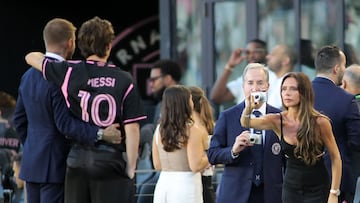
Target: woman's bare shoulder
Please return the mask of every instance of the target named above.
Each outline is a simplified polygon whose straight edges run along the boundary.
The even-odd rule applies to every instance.
[[[321,126],[331,125],[330,123],[330,119],[326,116],[323,114],[319,114],[316,119],[317,124]]]

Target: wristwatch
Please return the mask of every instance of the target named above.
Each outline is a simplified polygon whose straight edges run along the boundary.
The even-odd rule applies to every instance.
[[[103,139],[104,131],[103,133],[104,130],[100,128],[97,132],[97,139],[95,140],[99,141]]]
[[[335,195],[338,196],[339,196],[341,192],[340,191],[339,189],[332,189],[331,188],[330,193]]]

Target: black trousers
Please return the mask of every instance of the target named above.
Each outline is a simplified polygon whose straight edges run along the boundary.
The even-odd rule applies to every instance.
[[[134,179],[130,179],[121,175],[117,176],[101,178],[90,176],[82,170],[67,167],[65,183],[65,203],[120,203],[118,202],[135,203],[135,186]]]
[[[65,179],[65,203],[111,203],[126,202],[131,203],[135,202],[135,186],[134,179],[130,179],[125,172],[126,164],[125,160],[123,158],[123,152],[119,151],[112,147],[104,144],[99,144],[94,147],[90,146],[74,145],[71,149],[67,158],[67,169]]]
[[[212,176],[202,176],[203,195],[203,197],[204,203],[215,203],[216,197],[214,189],[212,182]]]

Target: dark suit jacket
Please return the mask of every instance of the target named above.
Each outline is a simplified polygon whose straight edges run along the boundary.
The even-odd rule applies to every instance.
[[[357,105],[355,101],[354,95],[348,93],[341,88],[337,86],[329,79],[320,77],[316,77],[312,83],[315,95],[315,109],[328,116],[331,120],[332,127],[335,138],[341,155],[343,166],[341,184],[340,190],[346,192],[355,192],[356,179],[354,177],[349,156],[349,154],[352,149],[356,150],[360,150],[360,117]],[[331,164],[328,156],[326,154],[325,159],[328,170],[331,172]]]
[[[254,170],[252,148],[249,147],[242,151],[236,159],[233,159],[231,155],[231,150],[236,137],[242,132],[249,129],[247,128],[243,128],[240,124],[240,118],[245,105],[246,104],[243,102],[222,112],[219,117],[216,123],[213,136],[211,140],[208,152],[208,157],[211,164],[224,164],[224,169],[217,198],[217,202],[226,203],[230,202],[235,203],[247,203],[251,190]],[[277,203],[281,202],[281,195],[283,175],[283,154],[282,154],[279,140],[276,134],[272,131],[266,131],[264,151],[264,160],[263,164],[264,172],[264,197],[266,203]],[[268,113],[280,112],[280,110],[267,104],[266,111]]]
[[[37,183],[63,183],[65,178],[66,160],[70,147],[70,143],[64,134],[79,141],[84,143],[93,144],[96,138],[96,134],[98,127],[85,123],[73,117],[67,107],[64,99],[59,87],[45,80],[40,72],[31,67],[22,77],[18,92],[18,96],[17,103],[14,115],[14,124],[18,134],[23,144],[23,156],[21,166],[20,178],[26,181]]]

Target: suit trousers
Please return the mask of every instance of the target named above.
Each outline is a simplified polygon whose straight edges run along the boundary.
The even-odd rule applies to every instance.
[[[55,203],[63,203],[64,201],[64,184],[62,183],[40,183],[26,182],[26,193],[27,203],[50,203],[48,202]]]
[[[252,186],[249,198],[248,203],[263,203],[264,201],[264,184],[262,184],[258,185],[258,186],[253,183]]]

